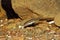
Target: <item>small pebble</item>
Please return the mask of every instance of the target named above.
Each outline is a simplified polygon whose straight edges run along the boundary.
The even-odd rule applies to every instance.
[[[5,19],[6,22],[8,19]]]
[[[20,28],[24,29],[24,26],[18,26],[19,28],[20,30]]]
[[[4,26],[2,23],[0,26]]]
[[[3,21],[4,20],[0,20],[1,24]]]

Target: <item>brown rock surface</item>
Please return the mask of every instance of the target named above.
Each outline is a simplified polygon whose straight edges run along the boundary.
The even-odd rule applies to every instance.
[[[60,26],[60,14],[57,14],[54,19],[56,25],[59,26]]]
[[[15,11],[20,16],[24,15],[24,14],[28,16],[30,16],[28,14],[34,14],[30,11],[28,9],[32,10],[33,12],[35,12],[36,14],[43,15],[43,17],[51,17],[52,18],[55,17],[56,14],[59,14],[59,7],[57,6],[58,3],[57,3],[59,0],[57,0],[57,2],[56,2],[56,0],[19,0],[17,1],[17,0],[12,0],[12,6]],[[36,17],[34,15],[31,16]],[[17,10],[19,10],[17,11]],[[28,9],[27,8],[28,8]],[[28,12],[27,12],[28,11]]]

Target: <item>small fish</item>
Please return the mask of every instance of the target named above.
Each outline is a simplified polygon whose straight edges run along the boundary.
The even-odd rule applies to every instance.
[[[24,28],[29,26],[35,24],[39,23],[39,19],[31,19],[27,21],[26,21],[22,23],[21,24],[23,25],[19,26],[21,29],[21,26],[23,30]]]
[[[53,20],[50,18],[35,18],[31,19],[20,24],[24,24],[19,26],[21,29],[21,26],[23,30],[24,28],[29,26],[38,24],[40,21],[49,20]]]
[[[31,25],[39,23],[40,20],[36,18],[37,19],[31,19],[24,23],[24,25],[25,27]]]
[[[31,19],[26,21],[25,19],[22,23],[21,21],[21,25],[20,23],[19,28],[25,29],[24,28],[29,26],[35,24],[39,23],[39,19],[35,18],[37,19]],[[25,21],[25,22],[24,23],[24,21]]]

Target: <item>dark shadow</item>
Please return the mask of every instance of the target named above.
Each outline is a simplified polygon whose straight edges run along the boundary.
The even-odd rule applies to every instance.
[[[6,11],[6,14],[8,19],[19,18],[21,19],[14,11],[12,7],[11,0],[1,0],[1,4],[2,8]]]

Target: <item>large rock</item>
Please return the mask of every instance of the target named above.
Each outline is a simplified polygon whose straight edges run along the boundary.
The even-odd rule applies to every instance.
[[[17,0],[19,1],[15,0],[12,0],[12,6],[14,10],[19,16],[20,17],[23,19],[29,19],[39,17],[37,15],[32,12],[31,11],[30,9],[26,7],[27,6],[23,4],[25,4],[24,1],[25,0]]]
[[[60,27],[60,13],[59,13],[55,16],[54,20],[56,25]],[[58,8],[59,6],[59,10],[57,11],[60,11],[60,1],[58,0],[56,1],[57,3]]]
[[[57,6],[59,0],[56,1],[56,0],[12,0],[12,6],[14,10],[20,17],[21,15],[26,15],[26,16],[29,16],[30,14],[34,14],[30,11],[31,10],[35,13],[39,15],[42,15],[43,17],[54,18],[57,14],[59,14],[60,12],[59,12],[60,10],[59,10],[59,7]],[[34,15],[31,16],[36,17]],[[29,11],[28,9],[30,9]],[[29,8],[27,9],[27,8]]]
[[[56,25],[60,27],[60,14],[56,15],[56,17],[54,19]]]

